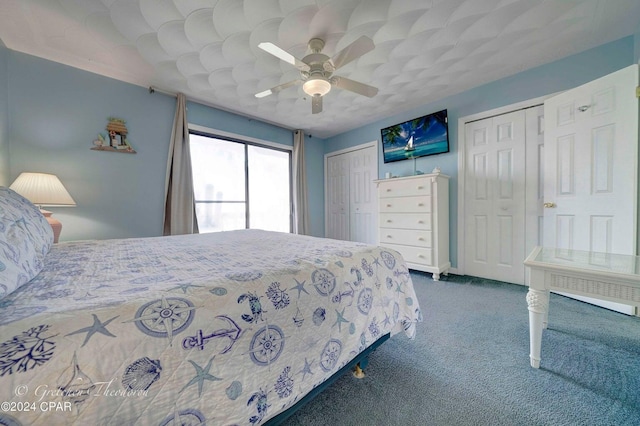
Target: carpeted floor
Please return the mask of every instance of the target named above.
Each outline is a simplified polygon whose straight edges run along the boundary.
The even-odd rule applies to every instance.
[[[551,294],[549,328],[543,333],[541,369],[536,370],[529,366],[528,313],[525,299],[526,287],[470,277],[450,275],[437,282],[431,281],[431,274],[411,273],[425,321],[419,325],[416,339],[410,342],[404,334],[398,334],[384,344],[371,356],[366,378],[359,381],[348,373],[286,421],[284,425],[550,425],[640,425],[640,318],[628,316],[557,295]]]

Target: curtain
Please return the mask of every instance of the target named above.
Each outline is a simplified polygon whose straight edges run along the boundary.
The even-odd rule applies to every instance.
[[[170,144],[169,151],[165,189],[164,235],[176,235],[198,233],[198,228],[196,215],[189,142],[189,133],[186,112],[186,96],[180,92],[177,96],[176,110]]]
[[[301,129],[294,132],[293,159],[293,215],[294,233],[308,235],[309,231],[308,200],[307,197],[307,186],[304,147],[304,133]]]

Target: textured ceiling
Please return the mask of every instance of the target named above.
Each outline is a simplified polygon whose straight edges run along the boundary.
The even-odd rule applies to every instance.
[[[640,0],[186,0],[0,0],[0,39],[9,49],[30,54],[142,86],[154,86],[164,91],[185,93],[189,99],[293,129],[300,128],[319,137],[328,137],[397,113],[465,90],[635,33],[640,27]],[[363,35],[371,37],[376,48],[338,70],[335,74],[380,88],[378,94],[371,99],[335,87],[324,98],[324,111],[311,115],[311,101],[299,84],[260,100],[253,94],[300,77],[299,70],[257,48],[260,42],[270,41],[299,58],[306,56],[308,39],[319,37],[326,41],[323,53],[331,56]]]

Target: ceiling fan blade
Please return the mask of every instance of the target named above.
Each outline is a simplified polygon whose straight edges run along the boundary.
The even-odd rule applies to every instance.
[[[310,69],[309,65],[296,58],[292,55],[274,44],[270,42],[263,42],[258,44],[258,47],[276,57],[294,66],[302,71],[309,71]]]
[[[337,69],[356,59],[374,49],[375,46],[371,38],[362,35],[361,37],[337,53],[332,59],[335,69]]]
[[[341,89],[347,90],[364,96],[370,97],[374,97],[378,92],[378,88],[362,83],[343,77],[336,76],[331,79],[332,85]]]
[[[322,112],[323,103],[323,99],[322,96],[318,95],[314,95],[312,98],[312,114],[316,114]]]
[[[274,87],[261,92],[255,94],[255,98],[260,98],[265,97],[269,95],[274,94],[287,88],[301,83],[302,81],[303,80],[297,79]]]

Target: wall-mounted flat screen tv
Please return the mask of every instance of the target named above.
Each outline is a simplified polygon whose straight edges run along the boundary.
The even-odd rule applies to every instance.
[[[401,123],[385,128],[381,130],[384,163],[449,152],[448,124],[447,115],[447,109],[430,114]]]

